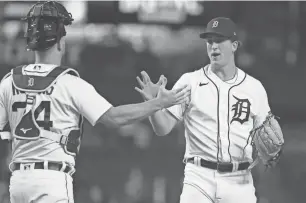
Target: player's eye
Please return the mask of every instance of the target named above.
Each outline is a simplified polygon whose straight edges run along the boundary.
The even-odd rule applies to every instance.
[[[205,40],[207,41],[207,43],[211,45],[213,42],[213,41],[214,40],[210,39]]]
[[[206,42],[211,45],[211,44],[216,43],[221,43],[228,39],[229,38],[223,37],[214,37],[206,39]]]
[[[217,43],[221,43],[225,41],[226,40],[228,39],[224,37],[218,37],[216,38],[215,39],[216,44]]]

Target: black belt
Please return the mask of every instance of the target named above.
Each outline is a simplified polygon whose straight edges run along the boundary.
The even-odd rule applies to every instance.
[[[218,163],[209,161],[202,159],[200,159],[200,164],[203,168],[204,167],[219,171],[220,172],[233,172],[234,164],[232,163]],[[240,162],[242,163],[238,163],[238,166],[237,171],[246,170],[250,165],[250,163],[248,162]],[[194,158],[189,158],[188,157],[187,162],[190,163],[196,164],[194,162]]]
[[[25,168],[27,164],[28,165],[34,164],[34,169],[45,169],[44,164],[44,162],[36,162],[34,163],[14,163],[13,168],[14,172],[16,170],[20,170],[21,166],[21,164],[25,165]],[[48,170],[50,170],[61,171],[61,170],[63,166],[63,164],[62,163],[48,162]],[[66,165],[64,170],[63,171],[63,172],[68,173],[72,171],[73,169],[68,165]]]

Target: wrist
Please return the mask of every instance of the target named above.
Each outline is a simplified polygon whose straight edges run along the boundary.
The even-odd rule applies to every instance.
[[[162,99],[160,98],[154,98],[150,100],[153,104],[155,106],[156,110],[161,110],[165,108],[165,105]]]
[[[149,101],[153,99],[156,99],[156,97],[152,97],[154,96],[150,97],[146,97],[145,100],[145,101]]]

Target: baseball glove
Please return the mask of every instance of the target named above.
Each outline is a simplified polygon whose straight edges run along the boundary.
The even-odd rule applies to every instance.
[[[283,134],[280,126],[274,115],[270,112],[269,111],[268,117],[267,115],[265,122],[264,120],[263,124],[251,131],[252,140],[252,144],[255,149],[255,153],[257,153],[257,155],[264,164],[266,167],[270,167],[276,164],[279,160],[284,142]]]

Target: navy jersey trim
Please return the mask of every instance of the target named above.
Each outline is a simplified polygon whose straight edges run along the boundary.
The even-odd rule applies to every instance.
[[[218,97],[217,104],[217,122],[218,120],[217,125],[218,126],[217,133],[217,161],[219,164],[219,158],[220,148],[219,143],[220,145],[220,125],[219,110],[220,112],[219,108],[220,104],[219,94],[220,96],[219,90],[217,86],[212,80],[211,77],[210,79],[206,73],[204,68],[202,68],[205,75],[211,82],[215,87],[217,91],[217,99]]]
[[[238,86],[242,84],[245,80],[247,76],[246,72],[245,75],[241,82],[237,84],[230,87],[228,91],[228,111],[227,115],[228,129],[228,143],[229,141],[228,149],[228,153],[230,157],[230,161],[232,164],[232,157],[230,151],[231,142],[230,141],[230,126],[229,117],[230,101],[230,92],[233,88]]]

